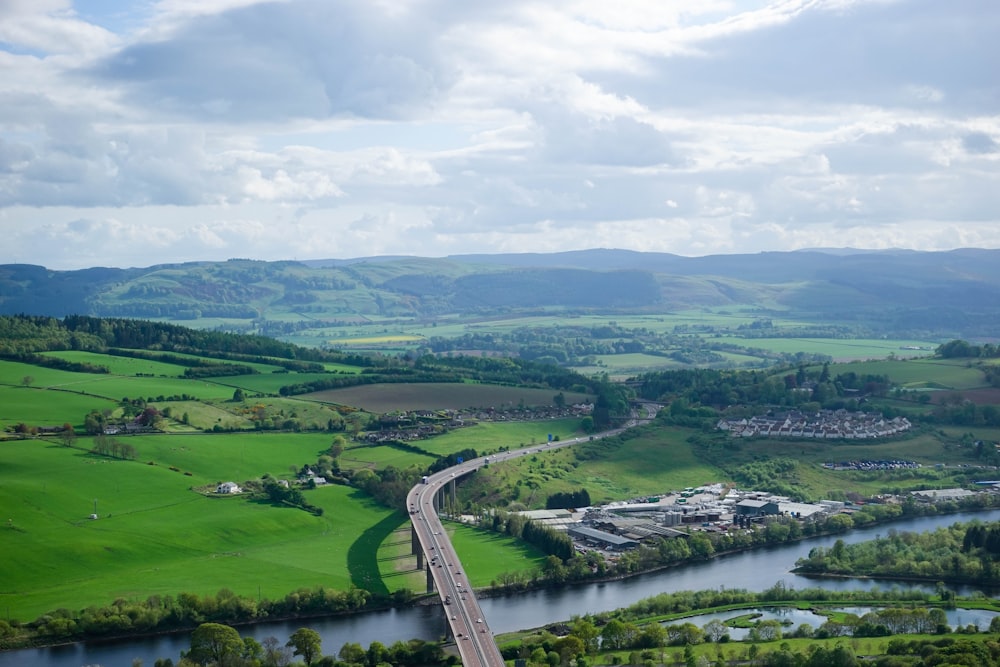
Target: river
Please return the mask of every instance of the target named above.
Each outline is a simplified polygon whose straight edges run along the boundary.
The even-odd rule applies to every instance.
[[[917,518],[852,531],[843,535],[812,538],[800,542],[739,553],[617,581],[541,590],[481,600],[481,606],[493,632],[500,633],[542,626],[578,615],[621,608],[661,592],[726,588],[739,588],[760,592],[780,581],[794,588],[817,587],[840,590],[906,587],[903,583],[872,580],[812,579],[791,573],[796,561],[817,546],[831,546],[839,537],[848,543],[871,539],[890,530],[923,532],[975,518],[985,521],[1000,521],[1000,510]],[[446,625],[440,606],[424,606],[339,617],[256,624],[239,628],[242,635],[262,640],[271,635],[283,642],[299,627],[309,626],[321,634],[324,654],[335,654],[344,643],[356,642],[365,647],[376,640],[388,645],[396,641],[417,638],[435,640],[444,634]],[[145,667],[151,667],[157,658],[178,659],[181,651],[190,648],[190,632],[181,632],[154,637],[105,642],[82,642],[64,646],[0,652],[0,667],[38,666],[43,667],[130,666],[137,657]],[[956,587],[959,594],[970,594],[974,587]]]

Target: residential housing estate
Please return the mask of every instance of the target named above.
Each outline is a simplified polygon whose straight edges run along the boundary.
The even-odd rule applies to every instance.
[[[766,415],[743,418],[721,419],[717,424],[718,429],[730,432],[733,437],[783,437],[833,439],[870,439],[896,435],[911,429],[910,421],[904,417],[885,418],[879,413],[853,412],[842,410],[823,410],[808,414],[795,410],[771,412]]]

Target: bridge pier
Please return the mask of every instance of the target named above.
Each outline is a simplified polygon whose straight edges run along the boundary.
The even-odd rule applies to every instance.
[[[411,523],[411,554],[415,554],[417,559],[416,569],[418,570],[424,568],[424,555],[418,539],[415,526]]]
[[[428,565],[426,568],[426,578],[427,592],[431,593],[435,591],[434,579],[433,579],[431,567]]]

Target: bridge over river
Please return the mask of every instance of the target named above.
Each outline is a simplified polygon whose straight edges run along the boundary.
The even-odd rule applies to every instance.
[[[465,575],[460,561],[444,529],[437,512],[446,494],[454,497],[456,481],[490,463],[502,462],[541,451],[545,451],[573,445],[585,440],[618,435],[625,429],[620,428],[589,437],[549,442],[545,444],[470,460],[428,476],[408,493],[407,504],[412,526],[412,548],[417,557],[417,569],[426,568],[428,591],[437,591],[443,603],[451,636],[455,639],[464,667],[502,667],[504,662],[475,594]],[[642,420],[632,419],[625,428],[646,422],[655,414],[656,406],[646,406],[647,418]]]

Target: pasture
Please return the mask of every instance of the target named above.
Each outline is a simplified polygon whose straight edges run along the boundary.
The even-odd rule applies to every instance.
[[[751,349],[757,348],[774,352],[794,353],[799,352],[826,355],[838,362],[871,359],[884,359],[891,354],[900,357],[920,357],[932,355],[937,343],[925,341],[878,339],[801,338],[742,338],[735,336],[725,336],[718,340]],[[908,350],[903,347],[917,347],[928,348],[921,350]]]
[[[582,434],[578,431],[581,421],[578,417],[540,421],[480,422],[473,426],[453,430],[429,440],[423,441],[418,445],[427,451],[440,455],[444,455],[470,447],[480,453],[492,452],[501,447],[514,449],[524,446],[547,442],[549,433],[563,440]]]
[[[0,528],[0,547],[9,566],[0,571],[0,604],[10,609],[11,618],[27,621],[55,608],[82,608],[91,604],[107,604],[119,596],[128,599],[185,592],[211,594],[224,587],[248,596],[280,597],[297,588],[323,585],[341,589],[358,586],[385,593],[401,588],[423,589],[421,578],[396,569],[406,554],[385,555],[408,524],[405,516],[380,506],[352,488],[332,485],[307,492],[308,501],[326,510],[322,517],[241,497],[215,497],[192,491],[226,481],[241,483],[268,473],[289,479],[292,470],[315,461],[329,446],[332,436],[326,433],[240,433],[132,436],[120,439],[136,448],[136,461],[117,461],[89,454],[90,438],[79,438],[72,449],[39,439],[0,442],[0,505],[6,508],[10,525]],[[469,548],[486,548],[492,555],[470,571],[473,581],[488,582],[500,572],[533,565],[531,549],[477,533]],[[550,432],[567,435],[574,420],[556,420],[540,425],[517,423],[477,426],[476,446],[493,449],[535,432],[540,441]],[[344,468],[425,465],[433,459],[387,446],[347,450],[343,455]],[[460,439],[437,446],[443,454],[468,445]],[[43,393],[21,387],[6,387],[9,392]],[[87,519],[95,504],[99,520]]]
[[[145,359],[117,356],[77,350],[67,350],[69,351],[46,352],[42,355],[77,363],[85,363],[107,368],[110,374],[116,375],[133,376],[141,374],[174,377],[183,375],[186,367],[180,365]]]
[[[522,405],[527,406],[552,405],[558,390],[466,383],[387,383],[366,385],[311,393],[298,397],[303,399],[356,407],[376,413],[404,410],[431,410],[477,408],[510,408]],[[588,400],[587,395],[563,391],[567,404]]]
[[[114,409],[118,406],[115,401],[95,396],[44,389],[7,386],[0,385],[0,430],[22,423],[34,426],[61,426],[65,423],[71,424],[77,432],[82,431],[85,416],[92,410]]]
[[[213,484],[223,481],[241,481],[260,478],[265,472],[277,477],[291,478],[290,467],[298,468],[313,462],[328,449],[332,441],[331,434],[319,433],[250,432],[236,433],[173,435],[145,435],[131,436],[120,439],[136,448],[138,462],[152,461],[166,467],[172,466],[193,474],[188,485]],[[81,438],[81,445],[88,446],[85,439]]]
[[[6,564],[0,571],[0,602],[14,619],[28,620],[55,608],[79,609],[92,604],[108,604],[116,598],[144,598],[152,594],[213,593],[224,587],[247,596],[280,597],[301,586],[323,585],[341,589],[361,584],[365,577],[363,562],[375,562],[375,550],[356,546],[362,535],[394,514],[352,489],[334,485],[307,492],[309,501],[327,510],[322,518],[288,507],[276,507],[239,497],[204,497],[189,488],[232,469],[242,452],[233,444],[202,453],[203,462],[190,461],[198,475],[194,478],[169,470],[166,466],[104,459],[73,449],[28,440],[0,443],[0,503],[9,521],[0,527],[0,543]],[[260,455],[279,446],[275,440],[252,452]],[[273,460],[244,465],[259,469],[274,464]],[[99,520],[89,520],[96,499]]]
[[[931,388],[961,390],[980,388],[988,386],[981,370],[972,366],[964,359],[935,359],[887,360],[857,362],[837,365],[830,370],[835,374],[854,372],[860,374],[871,374],[886,375],[894,382],[907,389]]]
[[[353,470],[365,468],[370,469],[382,469],[390,465],[402,469],[415,465],[425,468],[435,461],[437,457],[412,452],[388,445],[375,445],[373,446],[352,446],[346,449],[338,459],[342,469]],[[423,448],[428,441],[420,441],[414,445]]]

